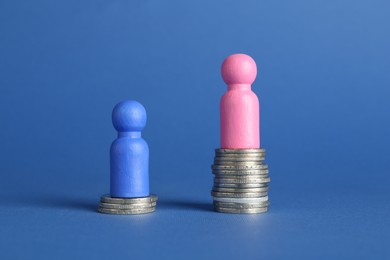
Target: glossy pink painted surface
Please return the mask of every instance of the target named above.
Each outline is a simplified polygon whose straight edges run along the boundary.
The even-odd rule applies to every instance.
[[[257,69],[256,64],[250,56],[243,54],[233,54],[225,59],[222,65],[221,72],[223,78],[228,87],[228,91],[222,96],[220,104],[220,112],[221,148],[236,149],[260,148],[260,109],[258,99],[256,95],[251,89],[251,85],[255,80],[257,73]]]

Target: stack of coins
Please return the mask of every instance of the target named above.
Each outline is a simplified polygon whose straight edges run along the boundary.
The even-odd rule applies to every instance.
[[[158,198],[156,195],[151,195],[147,197],[137,198],[114,198],[109,195],[105,195],[101,197],[101,198],[98,210],[99,212],[109,214],[144,214],[154,212],[156,207],[156,203]]]
[[[226,213],[260,213],[267,212],[269,207],[268,194],[269,187],[268,184],[270,181],[268,167],[264,162],[265,156],[265,149],[216,149],[215,152],[214,164],[212,166],[212,171],[214,175],[214,185],[211,193],[214,201],[213,203],[216,211]]]

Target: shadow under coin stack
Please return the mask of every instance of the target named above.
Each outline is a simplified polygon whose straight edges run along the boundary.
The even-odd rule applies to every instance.
[[[215,152],[214,164],[212,166],[212,171],[214,175],[214,185],[212,190],[213,202],[215,210],[219,212],[228,213],[260,213],[267,212],[269,204],[268,197],[268,192],[269,188],[268,184],[270,180],[268,173],[268,166],[263,163],[265,158],[265,149],[216,149]]]
[[[109,195],[105,195],[101,197],[99,206],[98,211],[102,213],[113,214],[142,214],[151,213],[155,211],[158,197],[155,195],[151,195],[147,197],[141,198],[113,198]]]

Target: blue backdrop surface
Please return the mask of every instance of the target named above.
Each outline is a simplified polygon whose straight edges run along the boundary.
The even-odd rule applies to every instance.
[[[0,159],[0,252],[3,259],[184,259],[231,259],[385,259],[390,257],[390,162],[389,158],[390,136],[390,2],[385,0],[327,1],[318,0],[242,1],[137,1],[105,0],[35,1],[0,1]],[[238,52],[247,53],[256,60],[259,70],[253,89],[258,94],[261,105],[261,144],[267,151],[266,160],[271,170],[270,213],[258,215],[227,215],[213,212],[211,206],[212,175],[210,171],[214,151],[219,145],[219,100],[226,88],[220,76],[220,65],[227,55]],[[147,108],[148,122],[143,135],[150,147],[150,189],[160,197],[156,213],[142,216],[110,216],[96,213],[99,196],[109,191],[109,145],[117,136],[111,124],[111,111],[117,101],[135,98]]]

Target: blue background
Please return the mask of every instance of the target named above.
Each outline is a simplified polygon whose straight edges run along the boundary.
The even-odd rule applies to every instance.
[[[0,1],[0,175],[0,250],[2,259],[101,259],[184,258],[191,259],[233,257],[264,259],[384,259],[390,257],[390,178],[389,174],[390,120],[390,2],[385,0],[209,1],[125,1],[117,0],[25,1]],[[228,215],[211,211],[212,175],[210,171],[214,149],[219,146],[219,100],[226,88],[220,76],[220,65],[225,57],[236,52],[248,53],[256,60],[259,72],[253,87],[261,102],[261,138],[271,176],[270,213],[258,215]],[[137,99],[147,108],[148,123],[143,135],[150,145],[151,191],[160,197],[157,212],[142,216],[110,216],[96,213],[99,197],[109,191],[109,147],[116,135],[111,123],[111,110],[116,103],[125,99]]]

